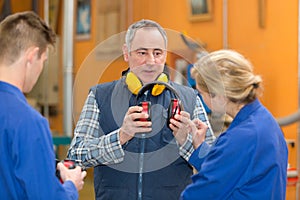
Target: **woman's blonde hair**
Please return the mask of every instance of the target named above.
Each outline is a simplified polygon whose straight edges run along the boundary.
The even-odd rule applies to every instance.
[[[229,100],[235,103],[247,103],[251,102],[257,98],[261,94],[262,90],[262,78],[258,75],[254,75],[252,64],[243,56],[237,52],[232,50],[218,50],[205,55],[198,60],[194,65],[192,72],[192,77],[196,80],[197,86],[202,90],[209,93],[213,96],[217,94],[225,95]]]

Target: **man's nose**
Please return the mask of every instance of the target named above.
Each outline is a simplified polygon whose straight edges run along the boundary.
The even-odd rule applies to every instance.
[[[146,63],[149,64],[154,64],[155,62],[155,58],[154,53],[148,53],[146,59]]]

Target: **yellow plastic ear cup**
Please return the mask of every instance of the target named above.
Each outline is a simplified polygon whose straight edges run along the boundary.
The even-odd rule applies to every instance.
[[[127,85],[129,90],[134,94],[137,95],[142,86],[142,83],[141,82],[135,74],[131,72],[128,72],[126,76],[126,80],[125,81]]]
[[[153,96],[157,96],[161,94],[164,91],[165,87],[166,86],[162,85],[157,84],[153,86],[152,93]],[[166,74],[162,73],[157,79],[157,81],[166,82],[167,84],[168,80],[168,76]]]

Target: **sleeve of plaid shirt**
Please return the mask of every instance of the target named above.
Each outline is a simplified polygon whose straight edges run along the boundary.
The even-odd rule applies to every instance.
[[[119,138],[118,129],[106,135],[99,137],[99,128],[98,117],[100,113],[94,94],[91,92],[88,96],[75,129],[74,133],[74,137],[71,143],[70,148],[68,152],[68,158],[77,161],[81,166],[89,167],[96,166],[100,164],[110,164],[119,163],[123,161],[124,156],[124,152],[120,143]],[[196,105],[193,114],[193,118],[198,118],[207,124],[209,128],[208,129],[206,135],[206,141],[209,145],[215,140],[215,136],[214,136],[202,103],[199,97],[197,97]],[[190,135],[185,143],[185,144],[180,147],[180,155],[184,157],[188,161],[194,150],[192,144],[192,139]]]
[[[70,148],[68,152],[68,158],[71,159],[76,160],[81,166],[88,167],[96,166],[100,164],[112,164],[122,162],[124,157],[124,152],[120,143],[118,129],[106,135],[99,136],[99,124],[98,120],[100,112],[94,95],[91,91],[87,98],[76,126],[74,133],[74,137],[71,143]]]
[[[196,105],[194,110],[192,119],[198,118],[199,119],[207,125],[208,125],[208,128],[206,133],[205,142],[210,145],[211,144],[216,140],[214,139],[216,139],[214,135],[206,113],[204,109],[204,107],[199,97],[197,95],[197,98]],[[179,151],[180,155],[186,160],[188,161],[194,150],[192,143],[192,138],[191,134],[189,134],[185,143],[181,146],[180,145]]]

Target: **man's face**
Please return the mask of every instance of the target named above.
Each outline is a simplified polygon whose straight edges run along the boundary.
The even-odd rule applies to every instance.
[[[124,59],[128,62],[131,72],[132,72],[145,84],[156,80],[156,79],[163,71],[167,53],[166,50],[165,42],[160,32],[155,28],[143,28],[138,30],[137,30],[134,38],[131,45],[131,49],[129,50],[125,47],[124,55]]]

